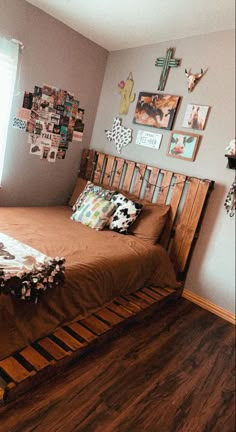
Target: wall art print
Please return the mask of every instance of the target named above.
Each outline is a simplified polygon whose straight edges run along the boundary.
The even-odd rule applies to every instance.
[[[14,119],[13,127],[17,127],[21,129],[24,121],[25,126],[24,130],[28,133],[28,142],[30,145],[30,154],[39,156],[43,160],[50,162],[54,162],[58,159],[64,159],[70,143],[73,141],[82,141],[84,126],[83,119],[85,110],[79,107],[79,101],[75,99],[73,94],[65,90],[45,84],[41,87],[35,85],[34,92],[29,92],[25,91],[23,101],[22,107],[17,110],[17,118]]]
[[[121,80],[118,85],[121,98],[119,110],[119,114],[128,114],[129,107],[132,102],[134,101],[135,97],[135,93],[132,92],[134,84],[132,72],[131,71],[126,81]]]
[[[190,161],[194,161],[196,155],[198,143],[199,143],[200,136],[192,133],[187,133],[180,131],[172,131],[167,152],[167,155],[173,157]]]
[[[176,115],[177,109],[180,99],[180,97],[178,96],[167,94],[144,92],[140,92],[137,103],[133,120],[133,123],[164,129],[171,130]]]
[[[209,106],[206,106],[194,104],[188,104],[186,110],[182,126],[186,128],[196,129],[197,130],[201,130],[205,129],[205,126],[208,113],[209,109]]]
[[[175,59],[172,57],[173,51],[172,47],[166,50],[166,56],[157,58],[156,61],[155,66],[157,66],[162,67],[162,71],[158,87],[158,91],[163,91],[165,87],[168,75],[169,69],[178,67],[180,64],[180,60]]]

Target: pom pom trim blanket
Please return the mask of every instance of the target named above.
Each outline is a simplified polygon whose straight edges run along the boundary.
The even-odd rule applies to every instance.
[[[57,257],[56,258],[52,258],[23,243],[22,243],[7,235],[0,233],[0,294],[9,294],[24,300],[37,303],[45,290],[59,284],[63,283],[64,279],[64,267],[65,259]]]

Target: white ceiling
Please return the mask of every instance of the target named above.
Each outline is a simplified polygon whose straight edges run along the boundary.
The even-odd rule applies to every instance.
[[[226,30],[235,28],[235,0],[26,0],[64,23],[86,37],[110,51],[140,46],[197,35]]]

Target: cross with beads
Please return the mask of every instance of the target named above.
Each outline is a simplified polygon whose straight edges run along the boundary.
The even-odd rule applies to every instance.
[[[156,66],[164,67],[163,68],[158,86],[158,90],[164,90],[167,79],[169,68],[175,67],[179,66],[180,62],[181,61],[173,58],[172,57],[172,53],[173,49],[172,48],[168,48],[166,52],[166,57],[160,57],[156,59],[155,67]]]

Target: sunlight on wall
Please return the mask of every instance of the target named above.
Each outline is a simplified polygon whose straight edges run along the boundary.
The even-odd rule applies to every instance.
[[[6,39],[0,37],[0,98],[1,102],[0,117],[0,186],[1,184],[2,176],[4,159],[6,144],[8,127],[10,114],[13,95],[16,76],[18,59],[18,52],[19,48],[17,44]]]

